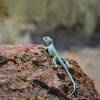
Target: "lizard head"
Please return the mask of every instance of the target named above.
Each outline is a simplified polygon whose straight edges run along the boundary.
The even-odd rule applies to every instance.
[[[44,37],[43,40],[47,46],[53,43],[52,39],[49,37]]]

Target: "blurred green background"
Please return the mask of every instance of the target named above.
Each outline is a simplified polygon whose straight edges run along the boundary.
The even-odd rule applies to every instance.
[[[99,35],[100,19],[100,10],[99,3],[100,5],[100,0],[0,0],[0,16],[1,24],[3,24],[1,30],[2,37],[6,38],[7,39],[2,41],[9,43],[15,43],[19,41],[15,40],[16,36],[22,35],[22,34],[27,32],[34,37],[36,34],[40,35],[40,33],[48,33],[52,36],[55,37],[54,39],[58,38],[63,37],[65,37],[65,39],[75,37],[73,38],[74,42],[67,39],[68,44],[66,45],[68,46],[69,43],[75,45],[75,43],[78,44],[77,42],[80,42],[81,39],[84,42],[86,42],[88,37],[88,39],[94,36],[95,37]],[[8,36],[2,35],[4,34],[9,34]],[[64,40],[63,38],[62,42]],[[20,40],[19,44],[21,42]],[[76,41],[75,40],[76,37]]]
[[[95,85],[99,92],[100,92],[100,79],[99,75],[100,71],[100,0],[0,0],[0,45],[7,44],[16,44],[37,43],[41,43],[42,41],[42,37],[47,36],[49,36],[53,38],[55,46],[60,53],[60,54],[66,58],[70,58],[75,60],[78,61],[82,68],[88,76],[92,78],[95,83]]]

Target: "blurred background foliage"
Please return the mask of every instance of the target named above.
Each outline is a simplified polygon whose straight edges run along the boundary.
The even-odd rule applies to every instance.
[[[27,30],[29,34],[31,32],[31,36],[35,37],[32,35],[33,34],[41,32],[50,33],[55,33],[53,36],[53,37],[60,34],[66,36],[66,37],[70,35],[74,37],[77,36],[83,38],[88,38],[99,32],[100,22],[100,10],[99,3],[100,5],[100,0],[0,0],[0,12],[1,30],[1,34],[5,34],[4,36],[3,37],[7,34],[6,39],[8,43],[11,41],[11,43],[14,42],[15,39],[14,38],[20,33],[24,31],[24,34]],[[5,29],[2,28],[5,27]],[[10,39],[13,38],[12,40]],[[6,28],[6,32],[5,30]]]

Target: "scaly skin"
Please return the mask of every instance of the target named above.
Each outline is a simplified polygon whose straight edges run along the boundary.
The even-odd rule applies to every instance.
[[[46,48],[51,56],[53,57],[52,62],[53,60],[53,65],[54,63],[57,68],[57,62],[61,63],[59,64],[62,65],[66,73],[70,79],[73,84],[73,90],[71,94],[71,95],[75,92],[76,88],[76,84],[69,71],[68,68],[70,68],[69,63],[70,62],[66,61],[60,57],[55,48],[53,44],[53,42],[51,38],[49,37],[44,37],[43,40],[45,42],[46,46]]]

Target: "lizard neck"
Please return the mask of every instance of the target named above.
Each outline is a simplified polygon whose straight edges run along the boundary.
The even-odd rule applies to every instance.
[[[47,46],[49,54],[54,57],[58,56],[58,54],[53,44],[51,44]]]

